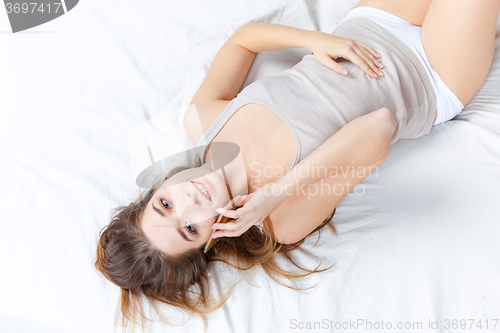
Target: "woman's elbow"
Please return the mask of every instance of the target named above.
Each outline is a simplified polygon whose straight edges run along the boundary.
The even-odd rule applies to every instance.
[[[281,236],[277,236],[276,239],[277,242],[284,245],[293,244],[299,241],[301,239],[296,239],[289,237],[288,237],[285,235],[279,235]]]
[[[365,165],[381,163],[388,155],[390,151],[392,138],[396,127],[395,121],[391,111],[386,107],[384,107],[358,118],[353,121],[359,121],[356,131],[356,135],[360,137],[356,142],[356,147],[363,151],[362,158],[363,162]]]
[[[395,130],[396,126],[394,117],[390,109],[386,107],[377,110],[373,112],[373,114],[375,121],[376,121],[379,128],[384,131],[384,134],[391,136],[392,136]]]
[[[276,215],[274,210],[270,215],[269,217],[270,221],[272,221],[271,225],[272,229],[273,237],[276,242],[283,244],[292,244],[296,242],[291,239],[290,234],[291,230],[283,225],[283,221],[277,216]]]

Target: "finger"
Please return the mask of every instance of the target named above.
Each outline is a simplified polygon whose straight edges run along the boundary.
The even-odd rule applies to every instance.
[[[336,62],[327,55],[323,54],[321,55],[316,56],[316,57],[321,64],[331,69],[339,74],[344,75],[346,75],[348,72],[347,68],[343,66]]]
[[[368,75],[373,78],[377,78],[378,76],[370,65],[367,61],[364,54],[356,49],[353,49],[348,52],[349,58],[352,62],[360,68]]]
[[[216,232],[212,234],[212,238],[214,239],[216,238],[227,237],[228,233],[224,231],[220,230],[222,231],[216,231]]]
[[[222,215],[233,219],[237,219],[241,217],[254,212],[256,207],[252,207],[248,205],[245,206],[242,206],[236,210],[227,210],[221,207],[216,209],[216,213],[217,212]]]
[[[232,235],[231,233],[224,231],[218,231],[212,235],[212,238],[230,237],[236,237],[240,235]]]
[[[237,219],[239,220],[235,220],[225,223],[217,223],[212,225],[212,228],[216,230],[228,231],[231,232],[243,229],[246,223],[243,219]]]
[[[228,223],[216,223],[212,225],[212,229],[215,230],[225,230],[226,224]]]
[[[239,200],[237,205],[239,206],[243,206],[244,205],[252,198],[253,194],[254,193],[247,195],[241,197],[240,200]]]
[[[360,45],[362,46],[366,49],[376,58],[379,58],[380,56],[381,55],[377,53],[374,49],[367,45],[363,43],[359,42],[357,42],[359,46]]]
[[[367,74],[372,77],[376,78],[377,77],[373,72],[373,71],[363,58],[356,52],[355,53],[354,49],[349,49],[343,57],[349,60],[360,68]]]
[[[236,220],[225,224],[214,224],[212,227],[215,231],[212,236],[213,238],[222,237],[237,237],[244,233],[251,227],[255,225],[261,224],[265,219],[258,219],[254,218],[252,219],[246,218],[248,219],[240,219],[241,221]]]
[[[361,45],[360,49],[370,58],[375,65],[376,67],[381,69],[384,68],[383,64],[379,61],[373,55],[365,46]]]
[[[221,215],[231,218],[236,219],[244,215],[244,211],[242,214],[241,211],[243,208],[236,210],[227,210],[223,208],[217,208],[216,211],[217,212]]]
[[[369,68],[369,73],[366,73],[372,77],[377,77],[382,76],[380,69],[378,68],[374,62],[365,51],[364,49],[359,48],[355,48],[354,50],[363,60],[368,66]]]
[[[213,233],[212,238],[229,237],[238,237],[242,234],[247,230],[244,230],[239,229],[237,230],[232,231],[224,230],[217,230],[217,231]]]

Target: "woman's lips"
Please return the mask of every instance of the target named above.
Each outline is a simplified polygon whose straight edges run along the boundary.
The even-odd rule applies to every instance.
[[[209,197],[210,197],[209,199],[212,203],[212,191],[210,186],[206,181],[199,179],[191,181],[202,185],[207,189]],[[204,195],[204,193],[200,191],[203,195]],[[197,189],[199,190],[198,187]]]

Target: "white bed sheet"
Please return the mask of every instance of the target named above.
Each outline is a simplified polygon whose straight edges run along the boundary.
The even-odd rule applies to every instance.
[[[22,33],[10,34],[6,14],[0,14],[0,61],[1,85],[0,112],[0,220],[0,332],[111,332],[119,291],[93,268],[98,231],[107,224],[111,208],[131,202],[139,193],[134,178],[150,162],[146,147],[150,145],[156,160],[193,146],[182,130],[182,113],[203,79],[216,52],[237,27],[250,22],[272,22],[331,33],[356,1],[298,1],[268,0],[236,1],[175,1],[151,2],[86,0],[60,18]],[[422,322],[422,332],[444,332],[445,319],[473,319],[491,327],[500,316],[500,204],[500,37],[496,39],[494,64],[483,88],[457,118],[433,128],[429,134],[416,140],[399,140],[378,170],[356,187],[339,205],[334,220],[338,237],[325,230],[317,243],[314,235],[296,253],[298,260],[312,268],[321,259],[325,265],[335,264],[334,268],[301,281],[300,286],[319,285],[308,291],[292,291],[277,284],[256,268],[252,273],[254,286],[241,281],[224,307],[209,316],[207,332],[296,332],[319,321],[319,331],[329,332],[338,323],[349,326],[338,331],[371,331],[364,326],[351,326],[352,321],[391,322],[393,329],[397,323]],[[245,83],[292,66],[308,50],[298,49],[259,53]],[[196,318],[177,328],[153,324],[154,332],[202,332],[202,322]],[[216,282],[221,286],[239,278],[230,268]],[[149,134],[137,140],[138,128],[155,118]],[[429,323],[438,320],[438,329],[429,328]],[[174,308],[164,311],[178,317]]]

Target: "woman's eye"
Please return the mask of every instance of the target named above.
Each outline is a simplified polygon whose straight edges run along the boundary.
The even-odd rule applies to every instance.
[[[164,208],[169,209],[171,208],[171,206],[169,202],[163,199],[161,199],[161,203]]]
[[[189,232],[194,234],[198,233],[197,232],[193,225],[192,225],[188,223],[186,223],[185,226],[188,231]]]

